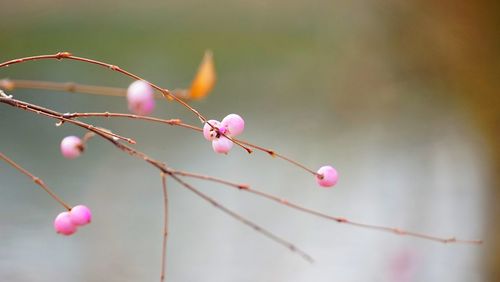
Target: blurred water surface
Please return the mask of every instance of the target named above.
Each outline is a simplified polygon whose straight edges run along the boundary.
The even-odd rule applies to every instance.
[[[170,180],[170,233],[168,249],[168,281],[495,281],[494,272],[486,266],[495,261],[487,251],[496,247],[498,214],[488,206],[497,199],[498,125],[490,126],[498,111],[498,98],[491,83],[498,69],[488,69],[491,49],[487,49],[487,30],[478,36],[474,27],[491,27],[488,16],[465,31],[453,29],[470,19],[446,11],[452,20],[441,18],[447,5],[368,1],[323,1],[301,2],[263,1],[168,1],[118,2],[8,1],[0,1],[2,13],[0,60],[67,50],[79,55],[113,63],[171,89],[188,85],[206,47],[214,51],[219,81],[210,98],[192,104],[208,117],[219,119],[234,111],[245,118],[247,126],[242,138],[279,151],[313,168],[330,162],[342,173],[338,186],[332,190],[319,189],[308,174],[259,152],[249,155],[236,147],[228,156],[215,155],[199,133],[137,121],[88,119],[92,123],[137,139],[137,148],[177,168],[240,181],[320,211],[367,223],[388,225],[443,236],[489,239],[484,246],[448,245],[355,228],[311,217],[238,191],[231,191],[211,183],[191,181],[200,189],[309,252],[317,262],[310,264],[212,207]],[[0,163],[0,281],[156,281],[159,277],[162,218],[161,183],[158,172],[98,139],[91,141],[85,154],[73,162],[61,158],[57,147],[64,135],[84,133],[70,124],[55,128],[54,121],[0,104],[0,150],[34,173],[71,204],[84,203],[93,208],[94,222],[74,236],[62,238],[52,231],[52,220],[62,209],[25,177],[4,163]],[[126,87],[131,81],[115,73],[76,62],[46,61],[19,65],[0,70],[0,77],[84,83]],[[18,89],[11,93],[17,98],[64,112],[101,111],[126,112],[125,99]],[[153,115],[165,118],[180,118],[195,125],[197,118],[176,103],[160,103]],[[467,39],[477,36],[485,46],[471,46]],[[484,50],[482,59],[465,56],[478,49]]]

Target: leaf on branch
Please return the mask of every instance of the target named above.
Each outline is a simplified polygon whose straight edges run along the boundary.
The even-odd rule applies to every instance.
[[[213,88],[215,84],[216,78],[213,56],[211,51],[207,50],[204,55],[203,59],[193,80],[190,88],[188,97],[189,99],[198,100],[203,99]]]

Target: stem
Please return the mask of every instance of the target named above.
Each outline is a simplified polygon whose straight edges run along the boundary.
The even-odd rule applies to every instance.
[[[164,220],[163,225],[163,229],[162,252],[161,267],[160,282],[166,281],[165,280],[166,274],[166,262],[167,264],[166,257],[167,248],[168,226],[168,195],[167,191],[166,176],[162,171],[161,176],[162,181],[163,203],[164,211],[163,218]]]
[[[171,125],[178,125],[182,123],[183,122],[179,119],[167,119],[169,120],[164,119],[146,116],[137,115],[133,114],[117,113],[103,112],[105,113],[70,113],[64,114],[65,118],[71,119],[76,118],[102,117],[108,117],[106,118],[112,117],[127,118],[143,120]]]
[[[50,55],[42,55],[20,58],[0,63],[0,68],[4,67],[8,67],[11,65],[22,63],[30,61],[34,61],[50,59],[55,59],[60,60],[65,59],[83,62],[100,66],[122,74],[136,80],[142,80],[149,84],[152,87],[157,90],[167,99],[174,100],[195,114],[199,119],[201,123],[207,122],[207,119],[199,112],[181,99],[172,94],[171,91],[165,88],[162,88],[146,80],[139,76],[121,68],[118,66],[96,60],[87,58],[74,56],[69,52],[60,52]],[[244,149],[251,154],[252,150],[238,142],[235,142],[232,138],[222,134],[226,137],[231,140],[236,144]],[[213,126],[209,123],[213,128]]]
[[[71,210],[71,206],[66,203],[51,190],[41,179],[35,176],[15,162],[11,159],[6,156],[1,152],[0,153],[0,158],[2,159],[16,169],[30,178],[39,186],[46,192],[56,201],[69,211]]]
[[[87,58],[74,56],[69,52],[57,52],[59,53],[48,55],[42,55],[20,58],[0,63],[0,68],[4,67],[8,67],[11,65],[32,61],[51,59],[55,59],[60,60],[65,59],[83,62],[85,63],[94,64],[120,73],[136,80],[142,80],[148,83],[152,87],[160,92],[165,98],[174,100],[182,105],[188,109],[192,112],[199,118],[203,124],[207,119],[196,110],[182,100],[171,94],[170,90],[158,86],[144,79],[139,76],[121,68],[118,66],[96,60]]]
[[[164,163],[149,157],[149,156],[142,152],[134,149],[124,144],[119,142],[108,135],[83,122],[71,120],[64,117],[64,114],[19,100],[12,98],[0,97],[0,102],[20,109],[32,112],[56,119],[61,120],[67,120],[73,124],[93,132],[106,140],[122,151],[134,157],[141,159],[171,177],[184,187],[194,193],[201,198],[210,203],[215,207],[239,221],[251,227],[256,231],[260,233],[293,252],[299,255],[308,262],[312,262],[312,258],[303,251],[299,249],[294,245],[244,217],[229,209],[182,180],[177,176],[173,174],[174,170],[167,167]]]
[[[272,240],[281,245],[287,248],[291,251],[298,254],[305,260],[313,264],[314,260],[310,255],[298,248],[294,245],[251,221],[222,205],[212,198],[185,182],[173,173],[169,175],[186,188],[214,206],[214,207],[218,209],[244,224],[248,226]]]
[[[444,243],[482,244],[483,240],[468,240],[458,239],[454,237],[445,238],[411,231],[409,231],[398,228],[369,224],[361,223],[349,220],[345,218],[333,216],[298,205],[287,200],[252,188],[249,185],[232,182],[220,178],[204,175],[181,171],[174,171],[173,174],[189,177],[220,183],[227,186],[248,192],[275,202],[293,209],[319,217],[337,222],[364,228],[392,233],[398,235],[404,235]]]
[[[269,149],[256,145],[252,144],[248,142],[237,139],[236,140],[236,141],[253,148],[266,153],[273,157],[281,158],[282,159],[289,163],[298,167],[316,176],[319,176],[319,174],[311,169],[310,169],[304,165],[290,158],[280,154],[273,150]]]
[[[103,113],[70,113],[63,115],[69,119],[77,118],[100,117],[116,117],[137,119],[154,122],[166,124],[173,126],[177,126],[189,129],[200,132],[204,132],[202,128],[187,124],[183,123],[181,119],[162,119],[153,117],[136,115],[132,114],[118,113],[113,113],[105,112]],[[273,157],[277,157],[282,159],[289,163],[302,169],[316,176],[318,174],[304,165],[285,156],[278,153],[273,150],[262,147],[243,140],[233,138],[232,141],[236,143],[240,143],[271,155]]]
[[[89,94],[102,96],[125,97],[127,92],[126,88],[110,87],[82,84],[71,82],[52,82],[48,81],[26,80],[2,79],[0,82],[0,89],[3,89],[7,91],[11,91],[17,89],[28,89],[49,90],[65,92]],[[170,92],[181,99],[189,99],[185,92],[187,91],[183,89],[176,89]],[[160,92],[156,91],[155,99],[164,99]]]
[[[65,92],[80,93],[95,95],[111,96],[118,97],[122,97],[126,96],[126,89],[120,88],[89,85],[79,84],[71,82],[52,82],[46,81],[24,80],[20,80],[2,79],[0,82],[0,88],[1,88],[7,91],[11,91],[15,89],[28,89],[49,90]]]
[[[76,120],[69,119],[64,116],[64,114],[61,114],[52,110],[47,109],[43,107],[18,100],[11,98],[7,98],[0,95],[0,102],[8,104],[12,106],[37,113],[43,115],[51,117],[59,120],[58,126],[65,122],[71,123],[82,127],[88,130],[99,134],[100,135],[104,135],[121,140],[123,140],[131,144],[136,144],[136,141],[130,138],[124,137],[120,135],[113,133],[106,129],[98,127]]]

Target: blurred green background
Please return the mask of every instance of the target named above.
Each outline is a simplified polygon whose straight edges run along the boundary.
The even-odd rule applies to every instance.
[[[98,59],[121,66],[169,89],[187,87],[206,48],[213,50],[219,82],[207,100],[191,103],[209,118],[219,119],[232,112],[241,114],[248,124],[242,138],[279,151],[314,168],[329,162],[342,173],[338,186],[331,190],[319,189],[309,175],[292,166],[258,152],[250,156],[237,148],[227,156],[216,155],[198,133],[136,121],[94,119],[89,121],[135,138],[140,149],[176,168],[242,181],[317,210],[363,222],[388,225],[444,236],[485,239],[483,246],[447,245],[354,228],[307,216],[241,192],[229,191],[215,184],[193,181],[199,188],[311,253],[317,262],[311,265],[217,210],[175,184],[170,182],[171,216],[167,281],[499,281],[499,229],[500,107],[499,4],[488,1],[282,1],[72,1],[0,1],[0,61],[31,55],[70,51],[76,55]],[[71,204],[85,203],[94,210],[94,223],[68,238],[55,235],[51,221],[62,209],[26,178],[5,163],[0,163],[0,281],[156,281],[159,275],[162,207],[160,178],[154,170],[97,139],[91,141],[84,156],[71,162],[62,158],[58,151],[59,141],[68,134],[84,135],[82,131],[69,125],[55,127],[53,121],[0,104],[0,150],[34,173]],[[0,78],[43,80],[126,87],[131,81],[115,73],[77,62],[44,61],[22,64],[0,70]],[[33,90],[17,90],[10,93],[17,98],[64,112],[100,111],[127,112],[125,99]],[[176,103],[160,103],[153,115],[165,118],[180,118],[194,125],[198,119]]]

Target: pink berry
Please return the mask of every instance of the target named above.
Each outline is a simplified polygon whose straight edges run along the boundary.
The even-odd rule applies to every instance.
[[[54,221],[54,227],[57,233],[59,234],[66,235],[70,235],[76,232],[77,230],[77,226],[73,224],[71,220],[70,213],[66,211],[59,214]]]
[[[322,166],[317,172],[318,175],[316,177],[317,182],[320,186],[325,187],[330,187],[336,184],[338,180],[338,173],[334,167],[330,166]]]
[[[155,106],[154,95],[154,89],[146,82],[142,80],[137,80],[130,85],[127,90],[127,95],[128,107],[131,112],[138,115],[147,115],[153,112]]]
[[[226,133],[231,136],[235,136],[240,134],[242,133],[244,129],[245,123],[242,117],[236,114],[229,114],[223,119],[221,123],[222,127],[224,127],[228,129],[229,133]]]
[[[206,122],[203,128],[203,134],[206,140],[211,141],[215,139],[217,135],[217,133],[215,129],[212,126],[219,128],[221,127],[221,123],[219,121],[215,120],[210,120]]]
[[[218,153],[222,153],[227,154],[231,149],[233,145],[233,142],[227,138],[223,136],[219,137],[221,138],[217,138],[212,141],[212,146],[214,151]]]
[[[83,152],[84,148],[82,141],[79,137],[75,136],[67,136],[61,141],[60,148],[62,154],[65,158],[72,159],[77,158]]]
[[[70,212],[70,216],[71,222],[75,225],[80,226],[85,225],[91,222],[92,215],[90,209],[87,207],[83,205],[77,205],[72,208]]]

